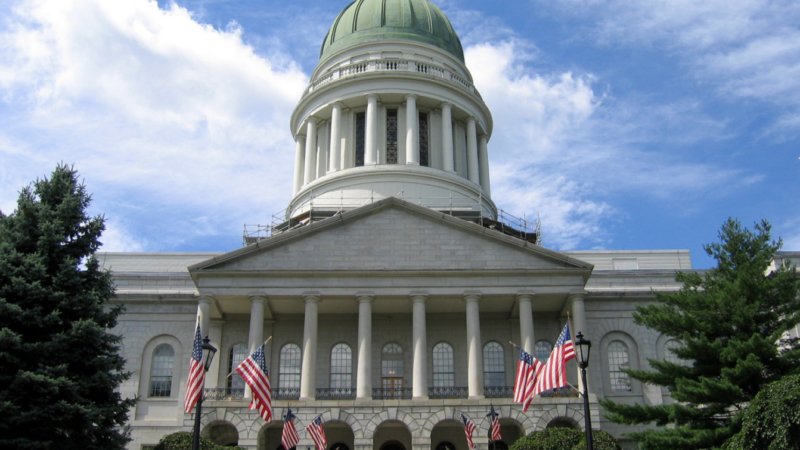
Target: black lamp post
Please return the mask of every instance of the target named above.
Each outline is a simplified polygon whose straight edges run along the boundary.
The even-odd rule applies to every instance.
[[[588,365],[591,343],[589,340],[584,339],[583,333],[579,331],[577,334],[575,343],[578,348],[579,354],[579,359],[578,363],[581,370],[581,376],[583,387],[583,391],[585,427],[585,431],[588,450],[593,450],[593,442],[591,421],[590,414],[590,409],[588,395],[588,388],[586,376],[586,369]]]
[[[202,404],[204,397],[204,392],[201,392],[200,396],[196,404],[195,415],[194,429],[192,446],[192,450],[200,450],[200,425],[202,408]],[[204,364],[204,378],[210,367],[214,356],[217,350],[211,343],[207,335],[203,340],[202,349],[207,352]],[[203,391],[204,389],[204,382],[203,384]]]

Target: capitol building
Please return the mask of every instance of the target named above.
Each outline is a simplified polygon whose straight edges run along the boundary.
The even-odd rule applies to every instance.
[[[493,118],[466,68],[460,39],[446,16],[430,0],[355,0],[335,17],[321,45],[319,62],[288,123],[294,140],[294,183],[286,214],[268,227],[266,234],[245,235],[245,246],[223,253],[99,253],[102,265],[113,272],[117,302],[126,306],[115,331],[124,337],[122,351],[132,375],[121,387],[123,396],[139,398],[130,414],[131,450],[151,449],[165,434],[193,429],[194,416],[182,410],[196,320],[218,351],[206,376],[201,433],[220,445],[236,445],[253,450],[278,450],[281,446],[282,416],[289,407],[295,414],[301,449],[314,446],[304,427],[321,414],[330,450],[468,450],[460,417],[462,412],[475,420],[477,449],[488,450],[489,407],[499,410],[503,440],[493,447],[503,450],[524,434],[554,426],[584,428],[584,402],[573,387],[545,393],[525,412],[511,400],[519,346],[544,361],[566,321],[593,343],[587,380],[593,429],[609,431],[628,448],[636,448],[624,435],[631,430],[605,420],[598,398],[609,398],[619,402],[653,404],[671,401],[668,391],[630,379],[623,368],[648,368],[648,359],[673,359],[668,338],[633,323],[635,306],[655,300],[655,292],[676,291],[675,271],[692,269],[688,250],[558,252],[541,247],[536,227],[498,210],[491,196],[490,153],[505,151],[491,146]],[[274,420],[266,424],[256,410],[248,409],[250,393],[233,369],[267,339],[266,355],[273,391]],[[566,367],[571,385],[579,387],[578,366],[571,360]]]

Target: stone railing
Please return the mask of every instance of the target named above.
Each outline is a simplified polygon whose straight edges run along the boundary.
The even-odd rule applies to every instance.
[[[349,388],[325,388],[316,390],[316,400],[342,400],[355,399],[356,389],[351,387]]]
[[[304,96],[332,82],[352,78],[368,73],[372,74],[382,72],[386,73],[395,72],[413,73],[454,84],[479,97],[481,96],[472,83],[460,74],[443,65],[426,61],[424,62],[411,59],[376,59],[349,64],[331,69],[323,75],[312,81],[305,91]]]
[[[373,399],[377,400],[400,399],[412,399],[412,388],[373,388],[372,393]]]
[[[435,387],[428,387],[428,394],[429,398],[434,399],[449,399],[453,398],[460,399],[464,399],[468,398],[468,387],[444,387],[439,386]]]
[[[244,398],[244,389],[240,388],[204,388],[204,399],[212,401],[227,400],[238,400]]]

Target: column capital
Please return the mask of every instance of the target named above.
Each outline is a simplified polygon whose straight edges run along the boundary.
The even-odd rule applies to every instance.
[[[414,303],[422,302],[424,303],[427,299],[429,295],[430,294],[426,291],[412,291],[409,293],[409,297],[413,300]]]
[[[249,297],[251,303],[264,303],[267,299],[266,295],[260,294],[250,294]]]
[[[306,118],[306,123],[310,123],[317,124],[318,120],[317,118],[313,116],[310,116]]]
[[[415,94],[408,94],[403,97],[407,100],[409,99],[413,99],[415,100],[419,97]]]
[[[375,296],[374,292],[368,291],[360,291],[355,294],[356,299],[360,303],[370,303],[374,300]]]
[[[343,108],[343,104],[342,103],[337,101],[332,103],[331,106],[337,108]]]
[[[586,296],[588,294],[587,291],[574,291],[568,294],[568,300],[571,302],[577,300],[583,300]]]
[[[446,102],[441,102],[439,106],[441,107],[439,108],[446,108],[444,107],[451,108],[452,108],[453,104],[445,101]]]
[[[379,99],[378,95],[373,93],[374,94],[368,94],[367,96],[367,100],[373,100],[377,101]]]
[[[479,291],[465,291],[463,295],[465,301],[469,303],[470,302],[475,302],[479,301],[482,295],[483,294]]]
[[[529,299],[535,296],[537,294],[532,290],[521,290],[516,293],[516,298],[519,300],[527,298]]]
[[[200,304],[204,304],[209,305],[213,303],[213,299],[211,296],[205,295],[200,295],[198,298],[198,303]]]
[[[313,291],[309,291],[311,292],[306,292],[302,293],[303,298],[305,299],[305,303],[318,303],[320,299],[320,295],[319,292]]]

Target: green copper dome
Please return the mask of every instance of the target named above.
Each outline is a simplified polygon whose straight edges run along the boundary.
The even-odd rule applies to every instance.
[[[429,0],[354,0],[336,18],[321,47],[320,61],[347,48],[365,43],[389,40],[409,40],[433,45],[446,51],[464,63],[463,50],[460,41],[448,19],[440,9]]]

